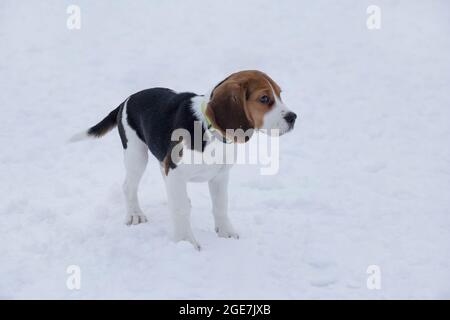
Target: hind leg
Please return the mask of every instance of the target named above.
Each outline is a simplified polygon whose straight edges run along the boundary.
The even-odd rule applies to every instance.
[[[127,208],[126,223],[128,225],[134,225],[147,222],[147,219],[143,213],[139,204],[138,195],[138,187],[146,167],[148,160],[148,151],[147,147],[137,136],[132,138],[127,133],[128,139],[127,147],[124,151],[124,155],[126,174],[125,183],[124,181],[123,190],[125,195]]]

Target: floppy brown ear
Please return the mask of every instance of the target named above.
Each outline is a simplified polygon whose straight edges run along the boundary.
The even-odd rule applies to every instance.
[[[234,81],[225,81],[214,89],[207,107],[206,112],[207,117],[209,118],[214,128],[219,129],[225,137],[227,128],[228,129],[236,130],[241,128],[244,132],[253,128],[247,115],[246,102],[246,89],[244,85]]]

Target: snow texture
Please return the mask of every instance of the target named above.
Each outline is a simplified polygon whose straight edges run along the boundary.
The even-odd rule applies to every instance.
[[[101,298],[192,298],[283,298],[290,299],[363,298],[450,298],[450,3],[446,1],[359,1],[273,1],[269,0],[221,1],[105,1],[25,1],[0,1],[0,199],[0,297],[9,299],[28,298],[96,299]],[[177,90],[204,93],[229,73],[244,69],[263,69],[282,86],[284,102],[300,116],[295,130],[281,139],[280,168],[278,175],[260,176],[258,166],[237,166],[231,171],[230,196],[230,216],[241,237],[238,241],[216,237],[206,183],[188,185],[192,201],[193,229],[204,250],[196,252],[189,243],[173,243],[169,237],[172,229],[163,183],[156,160],[150,161],[141,185],[140,198],[149,223],[130,227],[124,225],[125,205],[122,193],[124,174],[121,144],[116,129],[101,140],[65,143],[74,134],[98,122],[130,94],[149,87],[164,86]],[[66,8],[72,3],[81,7],[81,30],[68,30]],[[381,30],[368,30],[366,8],[373,3],[381,8]],[[81,267],[81,290],[69,290],[66,286],[68,265]],[[366,285],[369,265],[381,267],[381,290],[369,290]]]

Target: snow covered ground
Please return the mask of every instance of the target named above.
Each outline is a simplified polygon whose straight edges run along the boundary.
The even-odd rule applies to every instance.
[[[267,0],[225,1],[86,1],[22,1],[1,0],[0,13],[0,298],[288,298],[450,298],[450,5],[449,1],[349,1],[271,1]],[[242,239],[233,241],[216,237],[206,184],[190,184],[194,232],[204,248],[199,253],[186,243],[173,243],[170,239],[171,223],[157,161],[150,162],[140,189],[141,204],[150,222],[133,228],[123,225],[125,210],[121,187],[124,176],[121,145],[116,131],[101,140],[68,145],[65,141],[73,134],[94,124],[132,93],[145,88],[163,86],[202,93],[230,73],[242,69],[263,69],[282,86],[285,103],[301,116],[295,130],[281,139],[280,172],[273,176],[261,176],[257,167],[236,166],[232,171],[230,193],[230,216]],[[373,3],[381,7],[381,30],[366,29],[366,8]],[[67,5],[76,3],[81,9],[81,30],[66,29]],[[68,265],[81,267],[81,290],[69,290],[66,286]],[[381,290],[369,290],[366,285],[369,265],[378,265],[381,271]]]

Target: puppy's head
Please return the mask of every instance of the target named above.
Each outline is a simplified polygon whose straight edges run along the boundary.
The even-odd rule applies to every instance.
[[[206,114],[214,127],[221,131],[223,135],[227,136],[227,130],[236,130],[241,129],[246,132],[252,132],[253,129],[258,129],[270,134],[272,129],[277,129],[281,135],[289,131],[293,128],[296,118],[296,114],[292,112],[285,106],[280,97],[281,89],[270,77],[259,71],[242,71],[233,74],[218,84],[213,90],[206,110]],[[239,135],[235,135],[231,138],[236,142],[244,142],[248,140],[249,134],[242,139]]]

